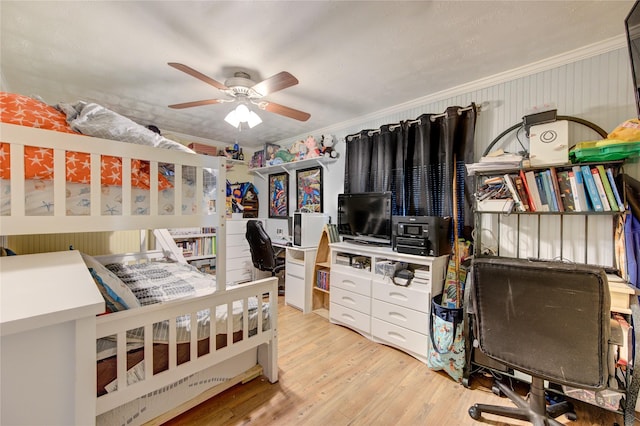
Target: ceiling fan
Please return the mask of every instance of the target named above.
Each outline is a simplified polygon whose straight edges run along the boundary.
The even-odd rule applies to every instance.
[[[168,65],[203,81],[215,87],[225,94],[231,97],[231,99],[210,99],[169,105],[169,108],[180,109],[220,103],[237,102],[249,102],[263,110],[301,121],[306,121],[311,117],[308,113],[262,99],[267,95],[298,84],[298,80],[288,72],[283,71],[258,83],[254,82],[246,72],[237,72],[223,84],[181,63],[169,62]]]

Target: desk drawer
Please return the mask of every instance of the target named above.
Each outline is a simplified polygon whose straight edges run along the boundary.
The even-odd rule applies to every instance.
[[[430,286],[420,286],[416,288],[398,286],[377,281],[373,281],[373,298],[379,300],[426,313],[430,311]]]
[[[429,334],[429,314],[410,309],[393,304],[374,299],[372,302],[372,316],[379,319],[422,334]]]
[[[370,321],[370,316],[346,307],[336,303],[330,303],[330,321],[336,323],[341,324],[358,331],[369,336],[371,330]]]
[[[369,297],[340,288],[332,287],[330,293],[330,302],[339,304],[346,307],[350,308],[370,316],[371,310],[370,304],[371,300]]]
[[[382,341],[405,351],[413,353],[421,357],[426,358],[428,351],[428,336],[375,318],[372,318],[372,334],[374,339]]]
[[[304,265],[295,262],[287,261],[286,264],[285,269],[287,277],[288,276],[295,276],[304,279],[305,275],[305,270]]]
[[[371,281],[368,275],[364,276],[345,273],[346,272],[331,270],[331,285],[332,289],[336,288],[340,288],[370,297],[371,295]]]

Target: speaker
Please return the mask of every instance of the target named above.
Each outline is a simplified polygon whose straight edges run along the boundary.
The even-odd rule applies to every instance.
[[[565,120],[562,120],[533,126],[530,129],[530,145],[529,149],[530,153],[530,162],[532,167],[541,166],[561,165],[569,163],[568,155],[569,137],[569,122]]]

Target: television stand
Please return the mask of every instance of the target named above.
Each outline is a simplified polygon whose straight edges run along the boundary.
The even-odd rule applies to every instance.
[[[432,297],[442,292],[448,260],[448,256],[432,257],[405,254],[394,252],[390,246],[376,247],[369,244],[352,244],[353,240],[346,240],[340,243],[331,243],[330,266],[330,293],[329,322],[350,328],[370,340],[394,347],[425,363],[428,351],[430,306]],[[395,285],[392,280],[396,268],[406,268],[415,271],[419,279],[415,279],[406,287]]]

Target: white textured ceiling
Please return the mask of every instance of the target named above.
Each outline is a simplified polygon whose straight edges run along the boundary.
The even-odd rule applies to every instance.
[[[1,0],[0,5],[0,65],[4,90],[30,95],[38,95],[51,104],[84,100],[100,103],[142,124],[154,124],[163,130],[247,146],[256,146],[308,133],[527,64],[622,34],[624,20],[634,1],[317,1],[106,1],[38,2]],[[256,110],[265,122],[257,127],[239,132],[222,120],[233,104],[217,104],[181,110],[168,109],[169,104],[222,97],[216,88],[168,66],[167,62],[181,62],[221,82],[238,70],[247,71],[256,82],[286,70],[298,78],[300,84],[269,95],[267,99],[312,114],[306,123]]]

